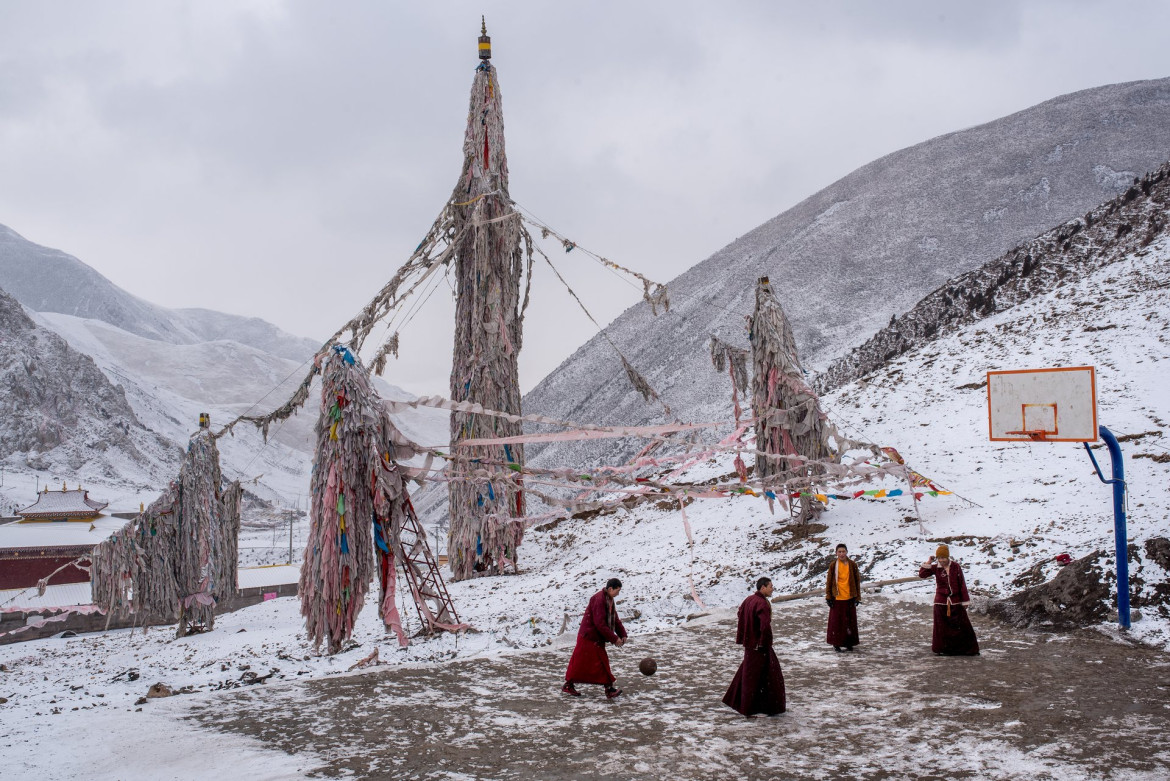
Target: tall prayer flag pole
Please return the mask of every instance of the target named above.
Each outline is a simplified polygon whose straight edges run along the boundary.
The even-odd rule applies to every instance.
[[[525,264],[521,244],[522,226],[509,198],[501,97],[496,69],[491,65],[490,39],[483,24],[478,46],[480,62],[473,81],[465,139],[463,172],[451,200],[455,213],[454,235],[458,236],[454,259],[457,298],[454,351],[451,379],[451,399],[472,402],[490,409],[521,415],[517,360],[522,341],[523,306],[519,292]],[[455,580],[516,569],[517,548],[522,538],[523,494],[516,481],[491,478],[490,474],[509,475],[524,465],[522,444],[461,448],[469,461],[451,463],[456,473],[463,462],[488,471],[490,477],[477,481],[456,478],[449,483],[450,519],[448,547],[450,567]],[[522,425],[496,417],[456,411],[451,417],[451,444],[467,438],[516,436],[522,433]]]
[[[757,455],[755,474],[757,478],[770,479],[781,489],[797,495],[790,503],[795,517],[804,522],[815,516],[821,506],[811,495],[814,478],[822,471],[816,464],[804,465],[805,460],[823,460],[830,456],[826,428],[827,418],[821,410],[816,394],[806,382],[791,327],[766,277],[761,277],[757,285],[755,309],[750,322],[750,337],[753,361],[752,404],[756,419]]]

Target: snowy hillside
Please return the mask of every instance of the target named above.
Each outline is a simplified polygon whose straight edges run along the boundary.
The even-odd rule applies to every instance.
[[[308,370],[308,362],[291,360],[230,340],[175,345],[134,335],[104,322],[51,313],[36,314],[38,320],[64,337],[74,349],[91,356],[107,375],[121,384],[138,417],[147,425],[175,441],[185,443],[195,427],[200,412],[210,412],[214,428],[242,414],[262,414],[287,400]],[[261,477],[247,490],[282,507],[307,506],[308,478],[315,442],[318,392],[315,388],[301,412],[271,430],[268,444],[251,425],[237,427],[233,436],[219,440],[226,475],[245,480]],[[423,408],[396,417],[404,433],[426,443],[441,442],[447,438],[448,421],[445,412]],[[383,398],[395,400],[412,399],[409,394],[378,379],[376,385]]]
[[[1100,483],[1082,446],[1070,444],[991,443],[987,439],[985,371],[1075,365],[1096,365],[1100,421],[1122,438],[1128,479],[1134,604],[1142,615],[1132,634],[1159,645],[1170,643],[1170,615],[1165,596],[1168,568],[1146,542],[1170,536],[1170,500],[1165,491],[1170,468],[1170,387],[1165,381],[1170,358],[1170,241],[1163,203],[1156,232],[1127,254],[1112,258],[1109,247],[1097,246],[1113,262],[1003,310],[959,324],[951,334],[921,341],[890,364],[822,399],[829,416],[851,437],[897,448],[913,467],[955,494],[924,498],[917,509],[907,497],[832,502],[809,540],[801,538],[757,498],[697,500],[686,509],[696,541],[692,566],[679,510],[646,506],[634,511],[536,525],[520,552],[528,576],[453,584],[457,602],[475,604],[474,620],[511,625],[513,636],[544,640],[514,623],[515,613],[534,618],[545,634],[607,574],[619,574],[647,626],[667,626],[695,611],[686,577],[692,570],[699,595],[709,604],[730,607],[741,599],[748,583],[761,573],[773,577],[781,594],[819,589],[832,543],[846,541],[870,581],[910,575],[939,541],[947,541],[968,572],[968,582],[981,597],[1004,597],[1059,572],[1056,556],[1065,552],[1075,559],[1100,552],[1107,573],[1112,565],[1113,525],[1110,488]],[[732,473],[729,457],[694,468],[683,477],[699,481]],[[1109,459],[1098,443],[1098,459]]]
[[[284,402],[303,378],[318,342],[289,335],[264,321],[200,309],[167,310],[128,294],[73,256],[29,242],[10,229],[0,225],[0,285],[13,285],[13,295],[32,311],[37,323],[62,336],[73,350],[92,357],[113,384],[120,386],[132,412],[125,425],[144,426],[175,443],[185,444],[201,412],[210,412],[214,424],[222,424],[242,414],[262,414]],[[252,427],[242,427],[221,442],[225,473],[248,481],[251,494],[282,507],[305,506],[317,413],[315,391],[304,411],[273,429],[268,444]],[[113,465],[119,460],[103,456],[100,467],[86,467],[87,454],[101,452],[88,447],[74,447],[68,460],[59,462],[38,457],[28,463],[43,466],[42,480],[85,477],[98,479],[91,483],[130,506],[149,500],[168,478],[173,459],[162,459],[160,465],[145,464],[136,450],[128,455],[120,468]],[[402,430],[417,441],[432,444],[447,441],[448,417],[439,411],[422,408],[396,416]],[[378,379],[374,382],[385,399],[411,399],[409,394]],[[112,454],[121,447],[115,439],[105,445]],[[127,494],[126,484],[139,487]]]
[[[274,389],[265,402],[270,407],[282,402],[301,380],[302,365],[232,341],[177,345],[141,337],[97,320],[87,320],[60,314],[36,314],[38,320],[65,338],[73,348],[92,357],[105,374],[122,386],[138,418],[154,430],[183,445],[197,426],[199,412],[209,412],[213,426],[221,425],[247,411]],[[273,430],[268,446],[251,427],[241,427],[235,436],[219,441],[226,475],[247,480],[262,475],[260,482],[249,486],[249,491],[287,507],[295,504],[297,495],[307,493],[307,478],[311,457],[315,411],[313,407]]]
[[[9,470],[55,472],[58,478],[112,480],[127,479],[151,482],[170,468],[178,466],[179,446],[145,426],[133,411],[122,388],[111,383],[90,358],[74,350],[56,334],[34,323],[15,299],[0,290],[0,397],[3,403],[3,424],[0,428],[0,456]],[[32,498],[30,494],[17,502],[24,505]]]
[[[1164,234],[1170,205],[1170,162],[1138,180],[1122,195],[1014,249],[997,260],[947,282],[856,349],[837,359],[816,381],[818,389],[833,388],[883,366],[912,347],[955,329],[961,323],[969,323],[1079,278],[1089,272],[1137,253]]]
[[[683,420],[717,420],[726,397],[725,377],[712,370],[706,345],[712,333],[733,344],[746,345],[744,317],[750,314],[755,281],[769,275],[793,325],[806,367],[818,371],[947,280],[991,260],[1015,246],[1124,192],[1134,179],[1170,159],[1170,79],[1102,87],[1067,95],[987,124],[939,137],[872,162],[738,239],[670,282],[672,310],[655,318],[644,303],[631,307],[606,332]],[[662,415],[661,407],[646,403],[631,387],[610,345],[600,335],[582,347],[524,398],[525,410],[562,419],[602,423],[641,424]],[[606,443],[530,446],[528,457],[538,464],[615,463],[636,445]],[[637,259],[617,258],[633,266]],[[680,258],[680,268],[694,261]]]

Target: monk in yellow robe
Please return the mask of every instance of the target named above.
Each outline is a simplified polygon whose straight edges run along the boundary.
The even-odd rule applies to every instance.
[[[860,574],[856,563],[848,557],[847,545],[838,543],[835,550],[836,558],[828,568],[826,587],[826,600],[830,609],[827,633],[827,643],[833,646],[837,652],[847,651],[851,652],[859,643],[856,614],[856,607],[860,600]]]

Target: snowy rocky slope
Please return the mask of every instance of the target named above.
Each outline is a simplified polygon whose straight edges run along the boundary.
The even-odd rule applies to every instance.
[[[738,239],[670,282],[672,310],[655,318],[644,302],[631,308],[606,329],[609,336],[683,420],[717,420],[723,409],[727,379],[711,369],[707,346],[711,333],[733,344],[747,345],[744,318],[751,310],[756,278],[769,275],[791,320],[807,368],[819,370],[848,349],[859,344],[944,281],[988,262],[1015,246],[1124,192],[1136,178],[1170,160],[1170,79],[1107,86],[1067,95],[987,124],[942,136],[894,153],[861,168]],[[584,345],[524,398],[525,410],[564,419],[598,423],[642,423],[661,416],[662,408],[645,402],[630,386],[611,347],[599,336]],[[529,447],[529,458],[539,464],[613,462],[629,454],[630,445],[606,442]]]
[[[301,382],[309,367],[307,359],[292,360],[228,339],[178,345],[142,337],[100,321],[52,313],[37,313],[35,318],[65,338],[72,347],[92,357],[99,367],[122,386],[133,409],[145,425],[183,444],[194,429],[200,412],[209,412],[214,428],[242,414],[261,414],[283,403]],[[296,415],[272,427],[267,444],[251,424],[237,427],[233,435],[219,440],[226,475],[247,481],[260,478],[248,486],[248,491],[281,507],[307,506],[308,479],[315,443],[313,429],[317,421],[319,391],[314,385],[308,402]],[[422,443],[444,442],[449,426],[445,412],[423,408],[396,416],[403,433]],[[375,384],[384,399],[411,400],[406,392],[377,378]]]
[[[182,446],[195,428],[199,412],[210,412],[213,424],[223,424],[241,414],[262,414],[284,402],[304,377],[318,342],[286,334],[263,320],[198,309],[169,310],[129,295],[75,257],[28,241],[10,229],[0,226],[0,288],[8,283],[39,325],[58,333],[75,351],[91,357],[114,385],[120,387],[132,413],[125,425],[143,426]],[[234,436],[220,441],[225,470],[230,478],[258,479],[247,487],[251,494],[282,507],[305,506],[317,414],[315,392],[300,414],[273,428],[268,444],[251,426],[239,427]],[[161,489],[172,465],[142,467],[142,459],[131,452],[120,469],[107,454],[98,470],[84,468],[86,454],[104,452],[75,446],[67,462],[35,458],[29,463],[43,466],[46,480],[101,474],[106,482],[102,487],[131,506],[153,498],[148,494],[127,495],[115,485],[120,482]],[[404,433],[428,444],[447,440],[447,414],[425,408],[397,416]],[[385,399],[410,399],[407,393],[378,379],[376,385]],[[110,452],[119,451],[120,441],[111,440],[103,446]]]
[[[0,401],[3,405],[3,423],[0,427],[0,458],[9,470],[50,471],[76,479],[117,479],[130,476],[151,482],[178,464],[180,449],[174,442],[150,429],[135,415],[122,387],[112,384],[89,357],[73,349],[55,333],[37,325],[14,298],[0,290]]]
[[[1125,258],[1164,236],[1170,204],[1170,162],[1135,181],[1124,194],[1019,246],[994,261],[945,283],[864,343],[838,359],[815,381],[819,390],[837,387],[881,367],[914,346],[954,330],[961,323],[970,323],[1079,278],[1093,270]]]
[[[104,322],[53,313],[35,313],[36,319],[66,339],[71,347],[92,357],[105,374],[120,384],[137,417],[150,428],[185,446],[201,412],[209,412],[214,428],[250,410],[252,415],[282,402],[299,383],[308,366],[229,340],[176,345],[138,336]],[[307,475],[311,457],[316,407],[309,403],[306,409],[282,426],[274,427],[268,445],[251,426],[240,427],[235,436],[222,438],[219,443],[227,477],[248,480],[262,476],[247,489],[260,497],[288,507],[296,504],[297,494],[307,493]]]
[[[1170,358],[1170,237],[1164,230],[1154,242],[1081,278],[916,347],[864,379],[846,385],[824,399],[830,415],[853,425],[855,432],[874,441],[894,443],[914,467],[981,507],[950,497],[939,515],[930,510],[932,500],[924,500],[923,516],[932,538],[952,537],[952,545],[982,593],[1002,597],[1055,576],[1062,568],[1053,556],[1065,552],[1075,559],[1096,555],[1106,584],[1115,563],[1111,488],[1100,482],[1082,445],[989,442],[987,436],[985,372],[989,370],[1088,365],[1097,367],[1098,419],[1122,440],[1128,492],[1128,522],[1133,602],[1144,615],[1134,634],[1164,646],[1170,639],[1170,560],[1163,551],[1170,530],[1170,500],[1165,491],[1170,475],[1170,388],[1166,381]],[[1093,446],[1103,469],[1108,469],[1109,454],[1100,442]]]

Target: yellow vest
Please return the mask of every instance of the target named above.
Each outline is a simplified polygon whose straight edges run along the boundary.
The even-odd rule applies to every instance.
[[[850,568],[847,562],[836,561],[835,563],[837,570],[837,587],[836,600],[850,600],[853,596],[850,591]]]

